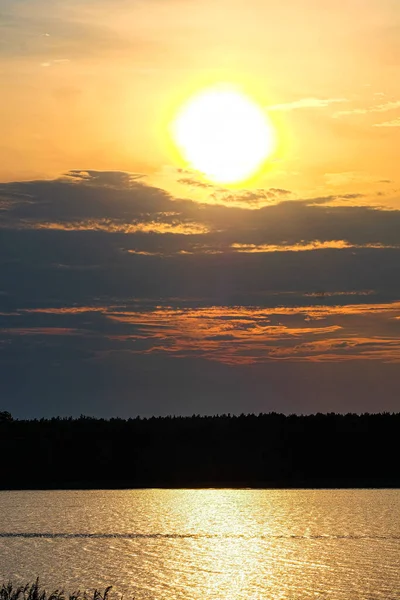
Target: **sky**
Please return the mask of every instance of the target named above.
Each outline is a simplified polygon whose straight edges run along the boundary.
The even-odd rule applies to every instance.
[[[399,411],[400,403],[400,29],[399,0],[195,0],[0,0],[0,407],[18,418],[86,414],[100,416],[282,412],[286,413]],[[272,123],[276,136],[276,149],[251,179],[231,185],[209,180],[178,154],[171,138],[171,121],[192,95],[219,84],[233,86],[258,105]]]

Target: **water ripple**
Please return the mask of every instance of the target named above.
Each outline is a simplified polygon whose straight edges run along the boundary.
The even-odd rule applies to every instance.
[[[356,540],[400,540],[400,536],[392,535],[386,536],[372,535],[288,535],[273,534],[249,535],[243,534],[199,534],[195,533],[179,534],[173,534],[153,533],[149,534],[141,533],[86,533],[50,532],[0,532],[0,538],[21,538],[78,539],[82,538],[107,539],[134,539],[138,538],[151,539],[245,539],[253,540],[268,539],[304,539],[308,540],[318,539],[337,540],[341,539]]]

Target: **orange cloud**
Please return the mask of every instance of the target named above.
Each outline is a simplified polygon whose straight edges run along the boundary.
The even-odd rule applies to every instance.
[[[400,302],[344,305],[288,306],[261,307],[253,306],[199,306],[195,308],[162,304],[156,305],[133,299],[129,306],[120,305],[80,306],[19,310],[14,313],[16,327],[3,330],[6,335],[62,336],[69,335],[93,336],[102,342],[95,342],[99,352],[126,351],[133,354],[167,354],[179,357],[195,357],[227,364],[256,364],[268,361],[317,362],[339,362],[364,359],[385,362],[398,362],[400,358],[400,329],[397,324],[400,320]],[[34,316],[38,326],[18,326],[18,316]],[[40,314],[45,315],[45,326],[40,326]],[[61,319],[69,327],[59,327],[57,319]],[[54,327],[46,326],[50,322],[54,322]]]
[[[379,249],[388,248],[396,248],[399,246],[386,246],[382,244],[370,244],[360,245],[352,244],[344,240],[337,240],[323,241],[316,240],[309,242],[303,242],[290,245],[284,244],[280,245],[264,244],[246,244],[234,243],[230,245],[232,249],[238,252],[250,253],[281,252],[294,251],[294,252],[326,249],[365,248]]]
[[[122,233],[129,234],[141,232],[142,233],[156,233],[163,234],[168,233],[185,235],[202,234],[208,233],[209,229],[204,225],[200,223],[183,221],[178,221],[171,223],[161,221],[139,222],[133,222],[131,223],[106,219],[88,219],[88,220],[64,222],[51,222],[47,221],[43,222],[36,222],[32,221],[23,223],[22,228],[42,229],[72,231],[103,231],[111,233]]]
[[[255,363],[267,360],[322,361],[338,361],[363,358],[390,361],[400,359],[400,336],[362,335],[362,324],[358,323],[355,328],[353,321],[355,315],[368,316],[379,314],[382,319],[392,318],[395,312],[400,312],[400,303],[387,304],[339,306],[252,308],[213,307],[192,309],[180,309],[161,307],[149,312],[108,312],[107,317],[113,321],[139,327],[140,333],[136,331],[130,336],[125,334],[120,338],[126,341],[131,338],[144,337],[151,341],[146,353],[162,352],[171,353],[181,356],[196,354],[208,359],[232,364],[239,363]],[[276,323],[277,318],[296,317],[296,324],[281,322]],[[310,325],[314,321],[325,320],[324,326]],[[338,322],[337,317],[347,317],[347,327],[343,321]]]

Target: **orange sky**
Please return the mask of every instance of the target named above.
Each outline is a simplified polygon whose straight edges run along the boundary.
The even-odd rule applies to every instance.
[[[289,0],[285,3],[265,0],[196,1],[192,0],[100,1],[78,1],[4,0],[0,16],[0,74],[3,86],[0,101],[1,144],[0,180],[4,181],[56,176],[72,168],[115,169],[146,174],[150,181],[181,195],[183,191],[176,183],[175,160],[168,148],[166,125],[173,111],[194,92],[211,83],[226,81],[241,87],[266,109],[276,126],[281,144],[277,157],[250,187],[291,189],[298,196],[356,192],[369,194],[366,201],[399,207],[396,191],[400,186],[396,148],[400,143],[400,81],[398,74],[400,59],[400,6],[397,0],[352,0],[332,2],[323,0]]]

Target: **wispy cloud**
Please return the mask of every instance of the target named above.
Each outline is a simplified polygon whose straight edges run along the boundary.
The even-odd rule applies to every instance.
[[[336,112],[333,116],[336,118],[345,116],[354,115],[363,115],[373,113],[382,113],[386,112],[400,108],[400,99],[395,101],[391,101],[373,106],[368,107],[364,108],[357,108],[349,110],[341,111]]]
[[[109,219],[103,219],[95,220],[91,219],[90,220],[63,222],[45,222],[35,223],[31,221],[21,222],[20,229],[36,229],[68,231],[102,231],[110,233],[122,233],[126,234],[145,233],[191,235],[196,235],[205,234],[209,232],[208,228],[200,223],[176,221],[176,222],[153,221],[128,223]]]
[[[345,171],[339,172],[325,173],[325,180],[328,185],[336,186],[340,186],[345,185],[349,183],[357,183],[359,184],[372,183],[376,182],[376,177],[375,177],[369,173],[362,171]],[[379,182],[383,183],[383,182],[387,183],[387,181],[382,180]]]
[[[293,195],[292,191],[281,188],[274,188],[249,190],[245,189],[232,191],[234,190],[227,188],[201,180],[193,173],[188,176],[177,179],[177,183],[194,188],[197,188],[211,192],[201,200],[210,204],[216,203],[229,206],[246,207],[250,207],[254,208],[259,207],[283,200],[283,199]]]
[[[267,106],[268,110],[275,111],[289,111],[299,109],[312,109],[325,108],[333,104],[340,103],[349,101],[345,98],[331,98],[325,99],[313,97],[307,97],[295,101],[273,105],[268,107]]]
[[[70,59],[63,58],[65,59],[57,59],[45,62],[42,62],[41,65],[43,67],[50,67],[56,65],[60,65],[67,64],[71,62]]]
[[[368,248],[380,249],[387,248],[400,248],[400,245],[390,245],[386,246],[382,244],[373,244],[355,245],[343,240],[334,240],[324,241],[314,240],[309,242],[304,242],[291,245],[249,244],[234,243],[230,246],[234,251],[248,253],[281,252],[296,252],[317,250],[330,249]]]
[[[375,127],[400,127],[400,118],[399,118],[381,123],[374,124]]]
[[[116,305],[97,307],[50,308],[19,311],[2,334],[5,339],[15,335],[41,336],[80,335],[89,343],[92,339],[93,354],[97,355],[99,347],[108,352],[123,352],[133,355],[167,355],[179,358],[195,357],[226,364],[257,364],[280,360],[292,361],[341,362],[360,358],[385,362],[398,362],[400,358],[400,339],[393,323],[399,316],[400,302],[382,304],[316,305],[262,307],[224,306],[182,307],[167,305],[142,306]]]

